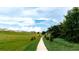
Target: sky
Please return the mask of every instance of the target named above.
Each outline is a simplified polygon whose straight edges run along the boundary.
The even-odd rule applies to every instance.
[[[66,15],[68,10],[72,9],[70,8],[72,7],[0,7],[0,28],[5,29],[5,28],[9,30],[22,31],[34,31],[39,32],[47,30],[47,28],[49,28],[51,26],[56,25],[63,21],[64,17],[64,15]]]

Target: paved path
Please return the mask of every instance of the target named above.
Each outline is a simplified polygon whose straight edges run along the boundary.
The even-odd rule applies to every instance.
[[[37,47],[37,51],[47,51],[47,49],[44,44],[43,39],[43,37],[42,37],[39,42],[39,43]]]

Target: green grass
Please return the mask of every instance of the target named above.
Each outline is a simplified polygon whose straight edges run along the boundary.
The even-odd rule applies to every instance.
[[[5,31],[0,31],[0,51],[35,51],[38,44],[39,40],[41,36],[38,36],[40,35],[32,32],[19,32]],[[37,39],[31,40],[31,39],[34,35],[36,38]]]
[[[43,39],[45,44],[45,45],[49,51],[79,51],[79,44],[75,43],[71,43],[66,41],[63,39],[59,38],[55,38],[53,42],[48,41],[50,40]]]

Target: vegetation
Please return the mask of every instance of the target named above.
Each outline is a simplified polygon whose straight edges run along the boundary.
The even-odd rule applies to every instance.
[[[71,42],[78,43],[79,41],[78,37],[79,39],[79,8],[77,7],[72,8],[74,9],[69,10],[66,16],[65,17],[65,21],[64,19],[63,23],[61,23],[58,25],[50,26],[52,27],[48,28],[47,34],[49,35],[50,33],[50,37],[56,38],[59,37],[63,38],[68,41]],[[52,41],[52,38],[51,39]]]
[[[79,50],[78,46],[79,48],[78,44],[79,46],[79,8],[77,7],[76,7],[72,8],[72,9],[68,11],[67,15],[64,16],[64,21],[58,25],[50,26],[52,27],[48,28],[48,30],[46,32],[45,36],[43,37],[47,40],[44,40],[46,47],[47,45],[48,50]],[[55,39],[57,38],[63,38],[61,39]]]
[[[43,31],[42,34],[43,35],[47,32]]]
[[[65,33],[65,36],[66,40],[77,43],[79,43],[79,8],[78,7],[74,7],[73,9],[68,11],[68,13],[65,17],[66,20],[63,22],[63,29]]]
[[[79,51],[79,44],[75,43],[73,43],[63,40],[65,39],[58,38],[54,38],[53,42],[49,41],[45,39],[43,39],[46,47],[47,47],[48,51]]]
[[[21,32],[7,31],[0,31],[0,51],[35,51],[38,44],[39,40],[41,36],[41,34],[40,33],[32,32]],[[33,39],[32,40],[32,38],[33,38]]]

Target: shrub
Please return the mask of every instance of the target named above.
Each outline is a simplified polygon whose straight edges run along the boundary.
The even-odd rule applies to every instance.
[[[36,39],[35,37],[32,37],[31,40],[32,41]]]

